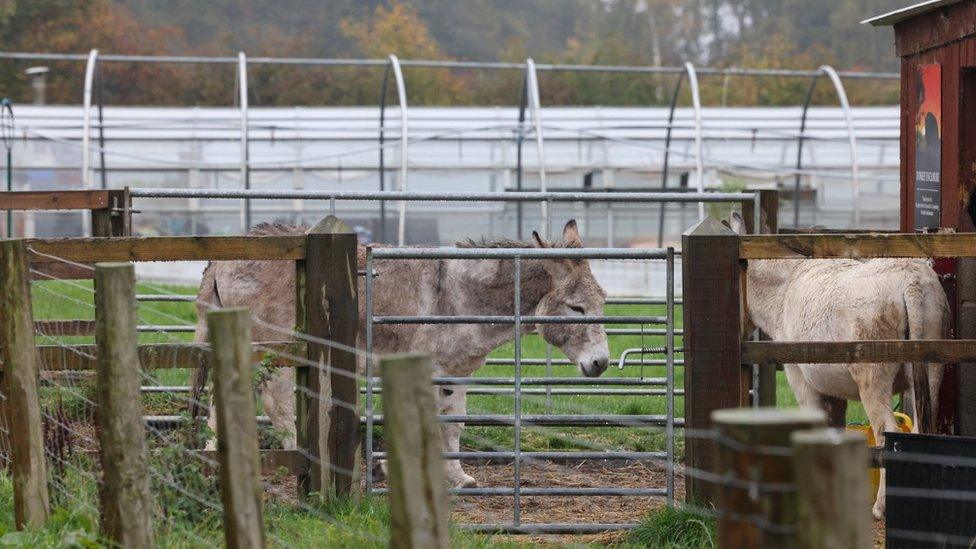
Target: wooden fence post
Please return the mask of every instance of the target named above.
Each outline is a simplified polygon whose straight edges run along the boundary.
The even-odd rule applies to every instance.
[[[130,236],[131,232],[131,196],[128,186],[124,189],[114,189],[108,191],[108,203],[104,209],[90,209],[92,225],[92,237]]]
[[[39,366],[31,306],[29,264],[24,241],[6,240],[0,243],[0,345],[0,356],[3,362],[6,400],[9,416],[17,419],[17,429],[10,425],[11,464],[13,481],[15,526],[19,529],[38,528],[45,523],[49,515],[49,502],[38,386]]]
[[[153,504],[150,494],[145,429],[143,423],[140,389],[141,377],[138,353],[137,311],[134,266],[130,263],[100,263],[95,266],[95,299],[97,359],[96,387],[98,412],[100,452],[103,476],[103,487],[101,493],[101,531],[106,538],[121,547],[153,547],[153,535],[150,518]]]
[[[357,275],[357,237],[354,231],[334,216],[329,216],[306,232],[306,258],[298,264],[296,281],[299,330],[311,337],[307,344],[307,359],[320,367],[305,365],[297,368],[298,398],[296,413],[299,447],[309,455],[311,463],[308,476],[299,476],[299,493],[304,496],[315,492],[326,496],[325,490],[340,496],[357,496],[359,491],[359,466],[360,431],[358,407],[357,357],[355,352],[319,343],[314,339],[327,340],[351,349],[356,348],[359,326]]]
[[[778,234],[779,191],[772,189],[758,190],[760,203],[760,233]],[[759,382],[757,393],[760,406],[776,407],[776,373],[778,365],[774,364],[758,364]],[[750,232],[754,231],[753,211],[754,207],[752,203],[744,203],[743,208],[743,217]],[[770,340],[766,334],[761,333],[761,340]],[[743,282],[743,293],[745,293],[745,282]]]
[[[716,410],[748,405],[748,393],[751,375],[741,364],[741,331],[740,274],[737,233],[712,218],[706,218],[684,234],[682,240],[682,270],[684,295],[685,393],[685,441],[686,465],[694,470],[714,471],[717,463],[717,448],[714,442],[701,435],[712,427],[711,413]],[[685,481],[687,501],[706,506],[716,501],[717,487],[696,475],[688,474]]]
[[[437,420],[437,407],[432,385],[432,365],[429,357],[418,355],[401,355],[380,360],[384,401],[385,430],[388,444],[389,499],[391,520],[390,546],[400,548],[449,548],[448,521],[449,509],[441,455],[441,430]]]
[[[718,475],[724,479],[717,507],[719,514],[718,538],[720,547],[794,547],[796,536],[796,499],[790,435],[795,431],[823,427],[827,418],[821,410],[802,409],[740,408],[713,412],[713,416],[720,449]],[[866,459],[858,462],[858,466],[865,467]]]
[[[253,387],[250,312],[246,309],[238,308],[207,312],[207,320],[212,356],[215,410],[217,422],[218,456],[220,464],[221,496],[223,505],[225,541],[228,548],[265,547],[261,502],[262,496],[261,473]]]
[[[794,432],[791,437],[794,456],[794,474],[797,487],[797,514],[798,546],[803,549],[840,549],[869,547],[873,544],[868,483],[865,466],[868,461],[868,451],[864,435],[840,429],[817,429]]]

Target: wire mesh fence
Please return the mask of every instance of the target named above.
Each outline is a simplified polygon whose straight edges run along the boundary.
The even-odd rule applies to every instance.
[[[711,441],[733,456],[748,456],[716,470],[697,470],[682,465],[683,446],[667,436],[667,413],[655,414],[648,394],[595,394],[620,381],[623,389],[664,387],[656,397],[666,397],[681,369],[668,376],[667,363],[641,363],[644,354],[669,350],[674,358],[680,343],[668,346],[664,338],[678,326],[677,313],[660,315],[661,305],[634,298],[603,314],[632,322],[671,316],[662,334],[646,335],[639,325],[617,338],[646,338],[611,345],[615,352],[640,348],[636,357],[623,357],[625,375],[584,379],[571,376],[571,362],[556,358],[535,335],[520,336],[524,357],[512,348],[498,352],[480,375],[435,377],[436,393],[471,386],[469,409],[440,418],[452,424],[466,423],[460,444],[442,455],[449,460],[460,460],[477,485],[455,489],[453,521],[484,532],[567,533],[631,530],[646,513],[665,504],[668,496],[683,500],[683,480],[697,477],[727,493],[710,507],[675,504],[707,524],[716,523],[719,538],[742,531],[768,539],[808,535],[801,503],[816,495],[800,484],[805,477],[827,486],[829,478],[817,470],[796,472],[796,444],[789,439],[744,438],[721,428],[701,431],[681,430],[679,393],[672,412],[674,429],[688,437]],[[152,517],[157,539],[182,540],[190,546],[219,542],[224,508],[212,431],[185,411],[191,406],[211,410],[209,395],[191,392],[192,373],[206,358],[205,345],[191,343],[189,333],[161,327],[195,326],[197,304],[202,312],[215,303],[198,303],[193,291],[139,281],[140,345],[156,345],[154,353],[140,352],[149,477],[153,501]],[[33,269],[32,293],[41,385],[38,389],[50,504],[91,525],[99,522],[102,477],[97,399],[91,370],[98,357],[88,321],[97,320],[94,299],[97,290],[90,281],[53,278],[49,269]],[[273,417],[267,417],[271,424],[260,430],[268,540],[275,545],[290,545],[300,533],[296,521],[319,522],[355,543],[386,544],[385,531],[368,519],[319,500],[301,497],[294,459],[274,449],[286,450],[288,434],[275,429]],[[275,382],[287,393],[316,398],[324,411],[337,407],[361,414],[359,403],[312,391],[293,374],[300,365],[329,376],[337,374],[329,361],[312,360],[300,349],[276,344],[289,339],[340,350],[369,363],[378,357],[326,338],[311,336],[257,315],[252,321],[268,334],[250,361],[260,416],[274,416],[264,395]],[[369,502],[383,499],[386,487],[368,461],[390,459],[387,448],[368,444],[354,466],[345,468],[306,451],[299,442],[296,449],[306,463],[357,479],[357,485],[374,493]],[[958,485],[947,488],[905,486],[888,489],[889,506],[905,496],[946,503],[972,503],[972,486]],[[833,508],[869,512],[871,493],[866,480],[867,458],[862,456],[844,461],[852,504]],[[888,523],[889,540],[955,543],[970,539],[963,530],[939,532]],[[911,463],[938,463],[957,469],[974,466],[972,460],[927,452],[891,452],[884,458]],[[522,322],[544,326],[548,315],[522,315],[519,308],[511,315],[485,315],[509,331]],[[356,384],[356,394],[372,395],[377,408],[384,394],[371,384],[375,376],[346,373]],[[376,284],[398,282],[377,266]],[[383,429],[382,419],[366,411],[363,422]],[[604,323],[609,319],[574,315],[575,320]],[[517,416],[522,435],[518,445],[512,443]],[[830,522],[819,530],[836,533],[843,531]],[[62,259],[77,269],[92,269],[88,265]],[[524,256],[522,269],[539,258]],[[514,268],[514,259],[494,258]],[[24,418],[14,417],[13,426],[22,427]],[[581,528],[582,517],[596,520]],[[560,389],[595,393],[558,393]],[[500,391],[477,395],[476,389]],[[519,521],[510,520],[520,506]],[[174,385],[188,389],[169,392]],[[374,270],[366,268],[364,282]]]

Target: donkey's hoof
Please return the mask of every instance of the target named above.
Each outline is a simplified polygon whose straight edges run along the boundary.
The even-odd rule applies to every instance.
[[[885,512],[884,503],[876,503],[872,508],[872,514],[876,520],[880,520],[884,519]]]
[[[478,487],[478,482],[474,478],[469,475],[465,474],[461,474],[460,476],[453,476],[449,477],[448,482],[455,488],[474,488]]]

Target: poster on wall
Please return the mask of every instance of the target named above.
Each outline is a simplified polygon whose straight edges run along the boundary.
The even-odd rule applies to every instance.
[[[915,123],[914,230],[938,229],[941,220],[941,64],[920,65],[917,83],[918,107]]]

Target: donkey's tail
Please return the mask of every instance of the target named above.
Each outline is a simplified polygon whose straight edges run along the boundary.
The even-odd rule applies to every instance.
[[[203,277],[197,298],[198,323],[194,341],[201,343],[205,343],[207,339],[205,317],[205,311],[214,308],[224,308],[218,291],[215,264],[211,261],[204,270]],[[191,396],[188,406],[188,412],[195,425],[199,424],[196,420],[202,416],[207,406],[204,401],[209,375],[209,360],[202,360],[197,363],[192,375],[191,390]]]
[[[916,424],[919,432],[924,433],[934,433],[934,422],[929,380],[928,364],[924,362],[915,362],[906,365],[912,391]],[[914,340],[926,339],[925,320],[925,295],[919,284],[913,283],[906,288],[903,296],[905,301],[908,331],[908,339]]]

